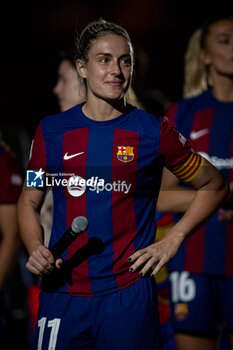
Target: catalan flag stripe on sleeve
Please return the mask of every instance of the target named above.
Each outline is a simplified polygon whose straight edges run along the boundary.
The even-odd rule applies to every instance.
[[[193,180],[197,175],[201,169],[204,163],[204,159],[201,155],[194,153],[192,153],[188,159],[183,163],[180,165],[173,167],[171,170],[179,179],[185,182],[189,182]]]

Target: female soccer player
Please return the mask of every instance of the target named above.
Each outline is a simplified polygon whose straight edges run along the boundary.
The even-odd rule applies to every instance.
[[[53,92],[57,97],[60,108],[61,111],[65,111],[69,109],[79,103],[83,102],[85,99],[85,90],[82,84],[81,78],[78,76],[74,60],[72,51],[61,52],[61,58],[58,69],[58,73],[57,82],[54,88],[53,87]]]
[[[68,50],[67,52],[62,51],[60,54],[60,61],[58,67],[57,76],[57,80],[56,84],[53,89],[53,93],[56,95],[60,109],[63,112],[80,103],[85,100],[85,88],[80,77],[78,76],[77,71],[75,64],[72,50]],[[52,191],[48,191],[46,195],[45,200],[41,209],[40,214],[41,223],[43,227],[44,231],[44,242],[46,246],[47,246],[51,232],[52,225],[53,211],[53,200]]]
[[[209,350],[215,348],[219,333],[223,325],[231,334],[232,350],[233,348],[233,303],[232,299],[233,291],[233,201],[229,199],[227,203],[194,235],[188,239],[174,259],[169,264],[172,292],[171,300],[173,307],[172,317],[176,335],[176,342],[178,350],[189,349]],[[170,107],[167,114],[168,118],[172,120],[185,137],[191,138],[193,148],[215,165],[229,182],[233,182],[233,78],[233,17],[225,17],[209,21],[196,31],[190,40],[185,58],[185,67],[184,98]],[[164,185],[160,195],[158,205],[161,210],[185,211],[194,195],[194,191],[180,186],[179,180],[166,170],[163,179]]]
[[[191,150],[190,143],[162,117],[157,118],[126,103],[125,95],[130,85],[133,69],[134,54],[131,41],[126,30],[115,24],[100,20],[88,25],[76,41],[76,68],[86,87],[86,101],[62,113],[44,118],[36,130],[24,189],[21,194],[18,207],[21,234],[30,256],[26,266],[30,271],[43,276],[38,317],[38,349],[112,349],[154,350],[162,348],[159,327],[155,280],[150,277],[152,265],[156,264],[154,274],[175,255],[185,238],[196,230],[216,209],[227,195],[228,187],[221,174],[206,160]],[[155,231],[155,206],[164,164],[182,179],[191,183],[197,190],[196,195],[184,217],[158,243],[154,243]],[[76,216],[86,216],[90,225],[62,254],[63,264],[58,265],[49,249],[43,245],[42,233],[36,213],[43,199],[43,186],[53,184],[54,202],[54,218],[49,248],[53,246],[69,227]]]

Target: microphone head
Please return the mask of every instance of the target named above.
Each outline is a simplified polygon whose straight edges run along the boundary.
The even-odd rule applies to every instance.
[[[85,217],[81,216],[77,216],[79,217],[74,218],[72,222],[71,227],[72,231],[77,234],[80,233],[81,233],[87,230],[88,225],[88,221]]]

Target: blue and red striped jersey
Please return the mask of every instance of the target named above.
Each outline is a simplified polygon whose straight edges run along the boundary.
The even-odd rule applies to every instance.
[[[221,102],[216,100],[210,90],[196,97],[181,100],[170,107],[167,112],[167,116],[172,123],[174,123],[181,133],[186,137],[190,138],[194,149],[215,165],[228,181],[233,182],[233,103]],[[218,220],[217,212],[208,222],[191,237],[183,245],[179,252],[172,260],[168,266],[173,270],[185,270],[191,273],[201,274],[204,273],[209,274],[233,276],[233,223],[226,224]]]
[[[145,247],[154,242],[156,229],[155,220],[155,209],[161,178],[162,171],[164,164],[171,169],[183,166],[192,155],[190,143],[175,128],[171,127],[167,119],[162,117],[156,117],[131,106],[127,106],[127,112],[114,119],[106,121],[96,121],[86,117],[82,111],[82,103],[65,112],[43,118],[37,128],[33,143],[28,169],[42,169],[46,172],[50,182],[56,177],[56,181],[62,180],[64,185],[53,185],[54,207],[54,218],[49,247],[53,245],[71,225],[73,219],[77,216],[85,216],[88,220],[88,230],[80,235],[68,248],[62,255],[63,259],[75,261],[73,256],[84,250],[91,238],[96,237],[102,241],[104,249],[100,254],[94,254],[80,262],[73,268],[70,280],[62,285],[59,291],[82,296],[90,296],[109,293],[113,291],[127,287],[139,279],[139,272],[133,273],[129,272],[129,264],[126,259],[137,250]],[[76,179],[78,183],[71,182]]]

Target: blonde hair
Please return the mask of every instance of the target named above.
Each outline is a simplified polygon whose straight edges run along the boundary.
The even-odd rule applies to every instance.
[[[200,42],[201,37],[202,33],[202,29],[200,28],[195,31],[192,35],[188,43],[184,61],[184,76],[183,93],[183,97],[187,98],[196,96],[203,92],[203,91],[208,90],[208,86],[210,82],[208,80],[208,69],[206,65],[201,61],[200,56],[201,51]]]
[[[135,93],[134,89],[130,86],[126,94],[126,102],[140,109],[144,109],[138,98]]]

